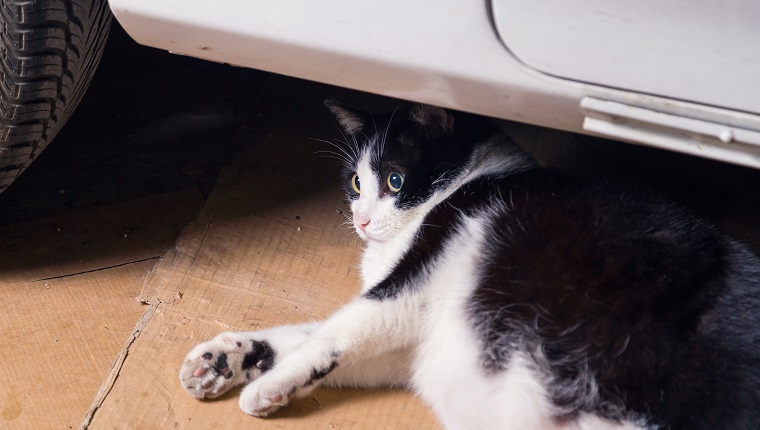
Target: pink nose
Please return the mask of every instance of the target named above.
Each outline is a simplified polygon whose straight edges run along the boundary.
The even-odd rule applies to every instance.
[[[365,230],[371,221],[369,218],[358,218],[354,221],[356,221],[356,225],[362,230]]]

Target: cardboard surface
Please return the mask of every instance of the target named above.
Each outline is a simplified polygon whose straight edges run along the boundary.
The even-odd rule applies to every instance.
[[[130,202],[92,208],[32,222],[4,227],[0,234],[0,334],[0,429],[30,429],[77,428],[116,357],[145,307],[136,300],[146,274],[173,243],[181,228],[196,216],[204,200],[196,189],[177,192]]]
[[[228,330],[256,330],[278,325],[324,318],[356,294],[360,282],[356,268],[360,249],[358,238],[346,226],[344,195],[337,181],[339,168],[335,163],[311,154],[324,147],[297,135],[252,136],[255,145],[242,155],[236,166],[225,171],[197,221],[181,235],[175,248],[164,257],[146,283],[141,297],[151,306],[121,368],[115,370],[114,384],[98,402],[88,428],[344,428],[367,429],[438,428],[428,409],[412,394],[399,391],[317,390],[309,398],[298,400],[267,419],[252,418],[238,410],[237,389],[217,401],[198,401],[186,394],[179,384],[178,373],[183,357],[193,345]]]

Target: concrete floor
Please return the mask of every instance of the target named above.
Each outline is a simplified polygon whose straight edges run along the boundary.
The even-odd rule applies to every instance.
[[[162,275],[179,269],[166,263],[199,234],[212,239],[214,230],[240,226],[247,213],[220,210],[221,219],[209,215],[209,208],[224,208],[248,195],[251,213],[257,213],[256,199],[272,198],[279,210],[277,225],[292,233],[291,210],[323,210],[322,223],[333,223],[334,208],[317,207],[322,191],[334,185],[326,171],[316,185],[289,191],[295,203],[301,194],[304,206],[282,205],[282,196],[254,193],[260,177],[250,172],[250,183],[230,180],[230,171],[245,179],[246,172],[276,166],[305,174],[305,165],[292,160],[313,160],[315,148],[307,138],[329,136],[334,127],[321,101],[330,97],[360,106],[393,107],[394,100],[259,72],[180,57],[134,44],[116,27],[94,82],[74,116],[52,144],[0,198],[0,331],[7,334],[0,342],[0,428],[73,428],[94,415],[105,426],[114,425],[125,405],[117,397],[106,400],[111,388],[128,398],[151,389],[118,384],[120,371],[130,372],[126,356],[141,331],[159,318],[160,325],[145,338],[167,343],[167,333],[173,333],[180,351],[159,357],[171,364],[195,338],[183,332],[171,332],[167,327],[181,326],[190,315],[199,334],[220,330],[220,321],[232,328],[246,327],[244,317],[265,325],[289,316],[263,320],[241,307],[241,315],[233,316],[233,295],[223,296],[228,308],[207,310],[209,290],[194,291],[183,284],[164,286]],[[546,163],[570,170],[612,175],[656,187],[722,227],[726,231],[760,249],[760,204],[755,197],[760,187],[760,172],[686,156],[520,124],[504,123],[504,127]],[[244,267],[225,266],[223,282],[218,280],[221,255],[249,255],[240,240],[241,254],[231,248],[230,241],[219,239],[212,248],[197,248],[195,254],[207,256],[211,275],[195,275],[188,282],[246,286]],[[166,383],[167,405],[174,415],[164,415],[166,407],[153,414],[167,424],[190,428],[191,419],[216,409],[174,396],[176,372],[173,367],[155,378]],[[313,314],[324,314],[351,295],[345,291],[322,297]],[[294,297],[277,294],[267,307],[277,309],[284,303],[302,307],[312,293]],[[320,233],[344,248],[347,232]],[[299,423],[302,416],[297,414],[271,426]],[[201,319],[203,312],[217,313],[215,322]],[[159,303],[145,291],[163,291]],[[267,141],[285,151],[284,155],[259,142]],[[324,425],[337,423],[336,416],[324,416]],[[232,188],[217,187],[220,174]],[[392,398],[387,407],[411,401]],[[234,412],[234,402],[226,401],[224,411]],[[110,408],[112,415],[93,413],[101,408]],[[158,346],[142,346],[139,351],[162,349]],[[354,419],[349,415],[339,415],[344,424]],[[308,417],[311,405],[298,412]],[[60,396],[76,387],[76,395]],[[415,425],[430,419],[422,414]],[[29,350],[42,352],[27,359]],[[272,221],[274,215],[256,215]]]

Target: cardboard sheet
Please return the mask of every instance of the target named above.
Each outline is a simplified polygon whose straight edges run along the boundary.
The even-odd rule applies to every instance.
[[[56,429],[77,427],[91,404],[92,400],[145,308],[136,300],[146,274],[166,251],[173,246],[176,236],[183,226],[196,217],[204,201],[198,190],[187,190],[134,201],[87,209],[45,219],[4,227],[0,235],[0,334],[0,429]]]
[[[254,428],[291,429],[342,428],[369,429],[438,428],[434,419],[425,406],[411,394],[400,391],[317,390],[309,398],[298,400],[266,419],[253,418],[239,411],[237,401],[238,389],[214,401],[195,401],[179,385],[178,371],[185,354],[195,344],[226,330],[257,330],[277,325],[325,318],[354,295],[360,285],[356,268],[361,243],[345,224],[346,204],[338,183],[339,166],[313,153],[324,147],[307,140],[301,135],[275,135],[250,137],[256,144],[242,155],[237,165],[224,172],[197,221],[182,234],[175,248],[164,257],[146,283],[142,296],[149,306],[121,368],[114,369],[113,386],[103,390],[83,428]]]

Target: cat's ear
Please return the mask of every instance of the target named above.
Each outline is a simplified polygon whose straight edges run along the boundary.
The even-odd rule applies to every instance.
[[[410,119],[420,125],[429,128],[449,134],[453,132],[454,118],[450,112],[443,108],[421,104],[414,104],[410,110]]]
[[[333,113],[344,132],[351,135],[355,134],[362,130],[367,124],[366,114],[358,110],[341,104],[334,100],[327,99],[324,103],[327,108]]]

